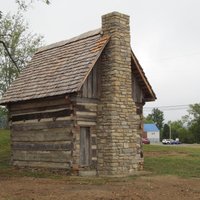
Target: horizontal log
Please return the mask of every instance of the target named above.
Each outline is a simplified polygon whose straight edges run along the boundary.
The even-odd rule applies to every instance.
[[[39,130],[55,128],[62,128],[66,127],[73,126],[73,121],[71,120],[56,120],[56,121],[40,122],[33,123],[19,124],[12,124],[11,129],[15,131],[24,131]]]
[[[37,142],[54,141],[71,141],[73,136],[71,128],[70,127],[68,128],[56,128],[52,129],[34,130],[22,130],[20,131],[16,130],[12,130],[12,141],[33,142]]]
[[[61,110],[45,111],[46,112],[32,113],[28,114],[16,115],[11,116],[11,120],[14,122],[15,121],[22,121],[26,120],[39,119],[39,120],[45,118],[55,118],[69,116],[73,113],[73,110],[67,109],[59,109]]]
[[[9,108],[11,112],[13,111],[20,110],[24,110],[34,108],[34,109],[37,108],[50,107],[48,106],[64,105],[69,104],[69,100],[66,100],[64,96],[62,97],[52,98],[48,98],[35,100],[20,102],[10,104],[10,107]]]
[[[95,126],[96,124],[96,122],[88,121],[77,121],[77,124],[81,126]]]
[[[41,162],[31,161],[13,161],[13,165],[15,166],[22,167],[34,167],[38,168],[36,167],[43,168],[48,168],[63,169],[70,169],[70,162],[63,162],[65,163],[57,162],[58,163],[50,162],[43,162],[39,161]]]
[[[56,162],[69,162],[71,159],[71,151],[30,151],[14,150],[13,153],[13,161],[33,161]]]
[[[15,150],[19,150],[36,151],[50,151],[61,150],[72,151],[73,149],[73,144],[70,142],[61,142],[57,143],[53,142],[49,143],[38,143],[22,142],[24,143],[20,142],[21,143],[17,142],[13,142],[12,145],[12,149]]]
[[[91,98],[77,97],[71,97],[71,101],[76,102],[78,104],[98,104],[99,102],[99,100],[95,98]]]
[[[57,109],[62,109],[66,108],[68,109],[72,109],[72,105],[70,104],[62,104],[58,105],[49,106],[41,107],[35,107],[26,109],[16,110],[12,111],[14,110],[10,111],[9,109],[9,113],[12,115],[23,114],[25,114],[33,112],[38,112],[50,110]]]
[[[82,117],[83,116],[79,117],[77,116],[76,120],[79,121],[92,122],[96,122],[97,121],[96,117],[94,117],[88,116],[90,117],[86,116]]]
[[[81,116],[97,116],[97,112],[86,112],[82,111],[84,112],[78,111],[77,110],[76,115]]]
[[[89,104],[85,105],[81,104],[77,104],[76,107],[77,111],[86,112],[97,112],[97,105],[95,104]]]
[[[46,122],[59,121],[63,120],[68,121],[73,120],[73,116],[68,116],[66,117],[57,117],[56,119],[54,118],[47,118],[39,119],[41,120],[36,119],[21,121],[13,121],[15,122],[11,121],[11,125],[18,124],[26,124],[31,123]]]

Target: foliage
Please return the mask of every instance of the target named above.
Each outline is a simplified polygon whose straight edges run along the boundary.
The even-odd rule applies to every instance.
[[[195,142],[194,139],[193,135],[189,132],[188,128],[185,126],[183,121],[179,120],[175,121],[171,122],[169,122],[171,127],[171,133],[172,139],[179,138],[182,143],[193,143]]]
[[[149,124],[154,123],[153,120],[147,117],[144,117],[143,120],[145,124]]]
[[[170,128],[171,127],[171,135],[172,139],[174,139],[179,138],[182,143],[200,143],[200,103],[198,104],[194,104],[189,106],[188,114],[187,115],[182,117],[182,120],[173,121],[169,121],[166,125],[165,123],[163,127],[164,116],[163,112],[158,109],[153,109],[152,113],[147,116],[144,120],[145,123],[155,123],[161,131],[160,130],[161,135],[161,139],[168,138],[170,137]],[[164,129],[160,129],[161,126]],[[169,128],[169,126],[168,124],[171,124]]]
[[[181,120],[179,120],[172,122],[173,121],[167,122],[170,124],[171,128],[171,135],[172,139],[179,138],[179,135],[182,129],[184,128],[183,123]]]
[[[200,119],[198,119],[198,120],[194,122],[190,125],[189,130],[190,135],[194,136],[192,137],[194,138],[192,138],[194,142],[199,143],[200,143]]]
[[[8,109],[7,111],[6,107],[1,107],[0,105],[0,117],[4,116],[8,116],[7,115]]]
[[[162,133],[162,139],[168,139],[170,135],[170,129],[168,124],[164,124],[163,130]]]
[[[154,122],[159,129],[160,130],[162,130],[164,121],[164,116],[163,112],[158,109],[159,108],[155,108],[151,111],[153,112],[147,116],[146,119],[147,121],[151,121]]]
[[[184,122],[186,122],[190,136],[192,137],[191,139],[195,142],[200,143],[200,103],[198,104],[194,104],[189,106],[188,115],[184,116],[183,119],[184,117]]]
[[[195,177],[200,178],[200,146],[169,146],[149,145],[145,145],[144,148],[145,159],[144,162],[144,168],[146,171],[150,171],[154,174],[159,175],[173,175],[190,178],[191,177]]]
[[[19,13],[18,13],[14,15],[8,14],[2,17],[0,21],[0,41],[3,41],[6,45],[12,57],[15,61],[19,69],[20,70],[18,70],[14,64],[10,59],[9,55],[8,54],[3,46],[0,46],[0,58],[1,56],[0,65],[0,95],[1,95],[6,91],[9,86],[15,79],[19,74],[19,71],[20,71],[25,67],[27,63],[31,58],[35,51],[41,46],[42,42],[42,37],[38,35],[29,33],[28,30],[28,26],[25,22],[21,14]]]
[[[20,10],[26,11],[35,1],[35,0],[15,0],[15,1],[18,6]],[[48,6],[50,3],[50,1],[48,0],[38,0],[36,1],[40,1],[46,3]]]

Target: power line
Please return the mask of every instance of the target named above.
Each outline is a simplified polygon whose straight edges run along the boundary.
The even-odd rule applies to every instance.
[[[153,108],[151,109],[156,108],[161,108],[172,107],[176,107],[189,106],[191,104],[186,104],[182,105],[174,105],[162,106],[148,107],[144,107],[147,108]]]
[[[179,59],[187,57],[195,56],[200,55],[200,52],[196,52],[196,53],[187,54],[178,56],[171,57],[167,57],[158,59],[146,60],[145,61],[157,62],[161,61],[172,60]]]
[[[152,110],[157,108],[158,109],[163,110],[161,111],[166,111],[181,110],[185,110],[189,108],[189,104],[185,105],[187,104],[183,105],[175,105],[165,106],[151,107],[144,107],[144,112],[150,112]]]

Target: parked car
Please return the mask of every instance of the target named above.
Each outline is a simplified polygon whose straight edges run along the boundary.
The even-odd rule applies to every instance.
[[[178,140],[168,139],[163,139],[162,142],[164,144],[172,144],[170,145],[176,144],[180,144],[182,143]]]
[[[164,144],[171,144],[172,140],[170,139],[163,139],[162,142]]]
[[[182,143],[178,140],[173,140],[172,139],[171,144],[180,144]]]
[[[142,143],[145,144],[150,144],[150,140],[147,138],[142,138]]]

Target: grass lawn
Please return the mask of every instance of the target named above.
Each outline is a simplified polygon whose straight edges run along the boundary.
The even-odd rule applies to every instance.
[[[193,177],[200,178],[200,145],[194,146],[185,146],[181,145],[177,146],[173,145],[162,146],[158,145],[144,145],[144,156],[145,160],[144,165],[145,170],[157,175],[174,175],[186,178]]]
[[[0,129],[0,169],[4,169],[8,167],[9,167],[10,155],[10,134],[9,130],[4,130]]]
[[[200,178],[200,145],[194,146],[185,146],[181,145],[177,146],[173,145],[164,146],[156,145],[144,145],[144,155],[145,159],[144,166],[144,170],[152,172],[153,175],[174,175],[187,178],[191,177],[195,177]],[[10,165],[10,158],[11,154],[10,147],[10,133],[8,130],[4,130],[0,129],[0,176],[26,176],[41,177],[58,178],[62,177],[58,175],[53,175],[48,173],[34,172],[24,172],[17,170],[13,169]]]

